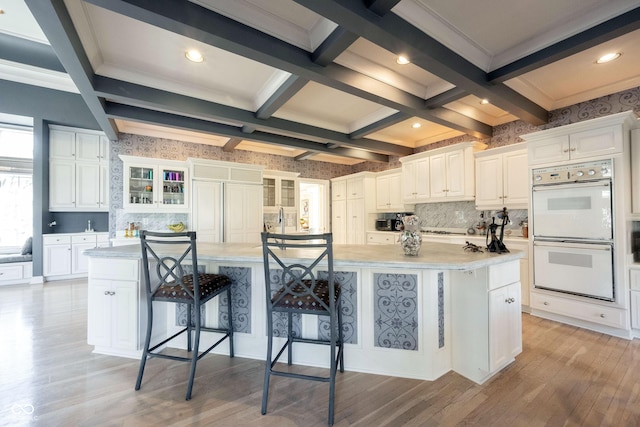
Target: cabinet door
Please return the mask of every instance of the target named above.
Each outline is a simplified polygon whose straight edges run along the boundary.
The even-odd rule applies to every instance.
[[[88,240],[93,240],[93,242],[83,243],[73,243],[71,249],[72,249],[71,270],[71,274],[88,274],[88,269],[89,259],[83,252],[88,249],[96,248],[95,236],[91,236],[94,238]]]
[[[285,208],[295,208],[296,206],[297,194],[297,190],[296,181],[292,179],[280,179],[279,187],[279,197],[280,205]],[[295,213],[295,209],[293,210]]]
[[[101,168],[99,163],[77,162],[76,165],[76,187],[75,185],[76,194],[75,198],[76,202],[76,208],[90,210],[95,210],[100,208],[100,182]]]
[[[346,180],[331,181],[331,188],[332,200],[346,200],[347,196],[347,191]]]
[[[424,159],[417,160],[415,164],[415,173],[414,177],[415,183],[415,202],[422,202],[426,201],[431,197],[430,170],[430,158],[422,158]]]
[[[331,227],[333,235],[333,239],[334,243],[341,244],[346,244],[346,239],[347,225],[346,200],[333,200],[332,203],[332,225]]]
[[[158,178],[154,197],[158,204],[158,208],[165,210],[171,210],[184,211],[188,209],[188,190],[187,183],[188,175],[187,168],[177,167],[163,167],[162,164],[159,168]]]
[[[502,168],[503,164],[501,155],[494,155],[496,156],[478,157],[476,160],[476,208],[491,207],[495,207],[503,204],[503,173]],[[526,165],[522,172],[527,173]]]
[[[569,137],[566,135],[556,137],[534,142],[528,143],[529,163],[531,165],[535,165],[569,160]]]
[[[43,245],[43,275],[45,276],[66,275],[71,274],[71,244],[65,244],[63,245]]]
[[[446,183],[446,197],[450,198],[455,197],[463,197],[468,196],[465,192],[465,180],[466,176],[464,152],[463,149],[451,152],[445,153]]]
[[[267,212],[271,208],[276,208],[277,204],[276,195],[276,178],[263,177],[263,206]]]
[[[390,187],[390,175],[385,175],[381,176],[376,176],[376,206],[377,210],[386,210],[390,208],[390,196],[391,192]]]
[[[401,190],[402,178],[400,173],[389,175],[389,207],[392,209],[404,210],[404,205],[402,199],[402,195]]]
[[[504,203],[511,208],[522,207],[527,207],[530,193],[528,165],[528,158],[526,150],[510,153],[505,153],[503,159],[503,176],[504,198]]]
[[[137,350],[138,346],[139,329],[138,318],[139,320],[138,309],[137,282],[133,281],[111,281],[111,288],[113,293],[110,297],[111,301],[111,317],[110,321],[111,331],[111,345],[114,347],[133,350]]]
[[[347,244],[365,244],[365,232],[366,228],[365,223],[365,210],[364,201],[361,199],[354,199],[350,200],[347,200],[347,210],[346,214],[347,218],[346,241]]]
[[[155,182],[154,178],[157,174],[157,168],[150,165],[136,164],[124,164],[124,192],[123,205],[125,209],[138,210],[151,210],[156,206],[154,202],[154,192]]]
[[[87,340],[88,344],[98,346],[111,346],[111,330],[112,326],[111,321],[111,284],[109,280],[97,279],[90,279],[88,283],[88,301],[87,334]]]
[[[222,241],[221,234],[221,217],[222,201],[221,192],[222,184],[219,182],[201,181],[193,180],[192,185],[193,194],[192,201],[192,229],[197,232],[197,237],[199,242],[214,243],[218,243]]]
[[[430,198],[434,200],[446,198],[447,192],[447,182],[446,159],[445,153],[429,157],[430,179]]]
[[[109,210],[110,198],[110,191],[109,168],[109,162],[100,162],[99,185],[99,206],[100,210],[107,211]]]
[[[225,185],[225,201],[224,205],[225,213],[224,242],[255,243],[260,242],[260,234],[262,230],[262,186],[258,185],[242,184],[229,183]]]
[[[93,134],[76,133],[76,160],[91,162],[99,162],[101,155],[101,143],[99,135]]]
[[[569,136],[570,146],[570,154],[572,159],[579,159],[604,155],[610,155],[622,152],[623,146],[622,128],[618,126],[616,127],[608,127],[575,133]]]
[[[489,317],[490,339],[489,349],[490,355],[490,371],[492,372],[498,369],[522,351],[521,339],[521,314],[520,283],[516,283],[493,290],[489,292]]]
[[[66,131],[54,129],[51,129],[49,135],[49,158],[52,159],[71,160],[75,160],[75,133],[70,131]]]
[[[346,184],[346,188],[347,198],[356,199],[365,198],[364,190],[365,192],[364,183],[364,178],[350,178],[352,179],[347,179]]]
[[[75,200],[75,184],[76,178],[75,161],[54,160],[50,162],[49,181],[49,209],[53,211],[62,211],[71,209],[75,209],[76,205]]]
[[[415,203],[416,198],[417,194],[416,192],[417,184],[417,162],[407,162],[402,164],[402,200],[406,203]]]

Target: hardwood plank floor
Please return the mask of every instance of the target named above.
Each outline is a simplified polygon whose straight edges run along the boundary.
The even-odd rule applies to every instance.
[[[34,285],[0,286],[0,425],[91,426],[326,426],[328,386],[324,384],[273,377],[267,416],[260,415],[262,391],[263,361],[210,355],[200,361],[191,402],[184,401],[188,365],[155,358],[148,364],[141,391],[133,390],[139,361],[94,354],[86,343],[86,281],[76,280]],[[523,314],[523,353],[508,367],[486,384],[478,385],[454,373],[449,373],[433,382],[349,372],[339,374],[336,387],[336,426],[443,426],[466,425],[497,426],[640,426],[640,340],[628,341]]]

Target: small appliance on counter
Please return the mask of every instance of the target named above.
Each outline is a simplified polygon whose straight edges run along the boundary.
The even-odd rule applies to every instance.
[[[392,214],[391,213],[392,217],[380,218],[376,220],[375,227],[377,231],[400,231],[404,230],[403,217],[414,214],[410,212],[405,213],[398,213]]]
[[[377,219],[375,225],[375,229],[378,231],[392,231],[392,220],[390,219]]]

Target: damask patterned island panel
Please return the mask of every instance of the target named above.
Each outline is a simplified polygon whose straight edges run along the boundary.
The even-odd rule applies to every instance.
[[[347,370],[428,380],[434,380],[451,369],[481,384],[513,360],[521,350],[519,260],[522,254],[515,251],[502,255],[464,252],[458,245],[424,243],[419,256],[405,256],[397,245],[334,245],[334,272],[342,287],[343,330],[345,339],[345,366]],[[221,326],[232,320],[235,332],[234,343],[236,356],[265,360],[266,353],[266,294],[261,247],[257,244],[199,244],[198,249],[199,263],[209,272],[220,272],[233,280],[232,302],[233,316],[229,319],[225,297],[213,300],[206,305],[204,318],[208,326]],[[141,284],[141,276],[131,275],[131,263],[137,264],[141,272],[138,246],[108,248],[98,248],[86,251],[90,258],[89,288],[101,286],[111,274],[115,279],[124,276],[116,267],[121,261],[128,265],[127,277]],[[327,336],[326,319],[305,315],[294,316],[292,327],[296,334],[308,338]],[[302,344],[294,349],[294,363],[314,366],[327,366],[328,356],[324,350]],[[170,334],[187,320],[172,305],[165,314],[169,319],[166,334]],[[130,356],[133,351],[96,345],[96,351]],[[286,317],[276,319],[276,340],[280,340],[287,325]],[[286,258],[291,261],[304,259],[294,250],[287,250]],[[202,345],[216,339],[207,334]],[[321,264],[318,270],[320,277],[327,274]],[[512,326],[508,328],[499,327],[503,321]],[[133,345],[140,349],[139,336]],[[224,347],[217,350],[223,354],[228,350]]]

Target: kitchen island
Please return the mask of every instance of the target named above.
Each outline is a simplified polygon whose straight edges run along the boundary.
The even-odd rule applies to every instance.
[[[424,243],[418,256],[405,256],[399,245],[334,245],[334,272],[342,287],[345,348],[345,369],[355,371],[429,380],[433,380],[452,370],[480,384],[513,361],[522,348],[520,306],[519,251],[503,254],[465,252],[459,244]],[[94,352],[129,357],[139,357],[146,324],[146,306],[142,282],[141,251],[137,244],[117,247],[92,249],[85,252],[90,258],[89,271],[88,343],[96,347]],[[203,244],[198,245],[199,264],[209,272],[227,274],[234,282],[232,298],[236,356],[264,359],[266,350],[265,293],[262,251],[260,244]],[[184,307],[166,304],[155,309],[154,337],[159,338],[175,332],[186,320]],[[294,363],[326,367],[328,355],[314,347],[301,345],[294,350]],[[302,314],[295,319],[294,330],[306,337],[322,336],[324,319]],[[225,297],[211,301],[205,308],[205,322],[212,327],[229,322]],[[285,258],[292,259],[299,257],[295,250],[287,250]],[[276,328],[276,336],[281,336],[285,322]],[[225,354],[228,350],[222,346],[218,352]]]

